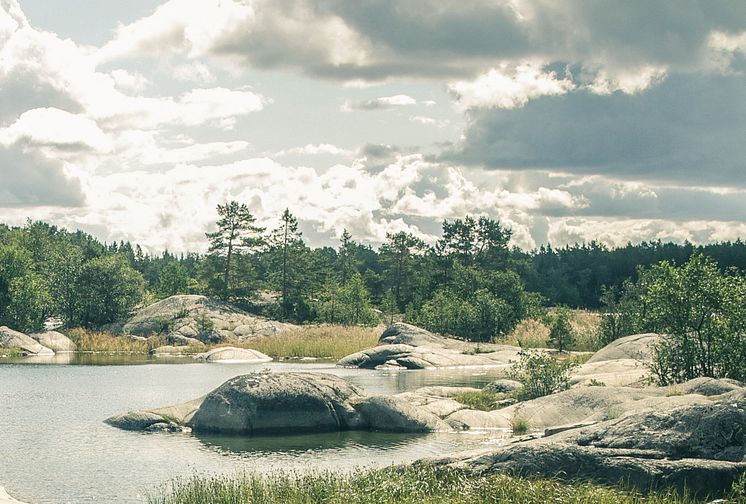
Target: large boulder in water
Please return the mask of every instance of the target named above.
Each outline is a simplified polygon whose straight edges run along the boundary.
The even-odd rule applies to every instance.
[[[71,352],[76,350],[76,345],[65,335],[56,331],[46,331],[46,332],[30,334],[29,336],[44,346],[56,352]]]
[[[32,356],[50,356],[54,355],[54,351],[42,345],[34,339],[23,333],[11,329],[5,326],[0,326],[0,348],[15,349]]]
[[[333,375],[310,373],[286,373],[280,374],[256,373],[236,377],[226,382],[208,395],[194,416],[191,425],[195,432],[247,434],[302,432],[318,432],[356,429],[364,424],[362,415],[352,407],[351,402],[364,399],[364,393],[343,379]]]
[[[150,335],[166,331],[173,339],[179,336],[201,339],[206,342],[241,340],[257,336],[270,336],[285,331],[298,328],[296,326],[272,320],[246,312],[228,303],[198,295],[175,295],[152,304],[138,311],[122,328],[123,332],[138,335]]]
[[[219,433],[245,435],[255,435],[279,433],[320,432],[351,430],[377,430],[393,432],[427,432],[451,430],[435,413],[412,404],[403,397],[370,395],[341,378],[332,374],[298,372],[277,374],[262,372],[232,378],[202,398],[184,404],[163,408],[131,412],[109,418],[106,422],[113,426],[129,430],[146,430],[156,424],[171,422],[191,428],[198,433]]]
[[[195,359],[207,362],[229,362],[252,363],[264,363],[272,361],[272,358],[256,350],[231,347],[219,347],[204,353],[196,354]]]
[[[388,327],[379,338],[379,345],[347,356],[338,361],[339,366],[371,369],[379,367],[386,368],[419,369],[450,367],[490,366],[506,366],[513,360],[517,359],[521,348],[505,345],[468,342],[435,334],[418,327],[404,323],[395,323]]]

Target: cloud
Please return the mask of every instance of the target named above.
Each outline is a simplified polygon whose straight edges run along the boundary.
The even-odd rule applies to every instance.
[[[123,69],[115,69],[110,72],[110,74],[114,80],[116,87],[125,91],[142,92],[150,83],[146,77],[139,73],[135,73],[129,72]]]
[[[443,155],[441,159],[501,169],[542,169],[561,173],[600,174],[622,179],[665,181],[686,185],[725,186],[744,186],[743,174],[746,145],[742,140],[746,135],[746,88],[738,75],[693,75],[689,76],[671,76],[663,83],[635,96],[617,92],[602,97],[587,91],[570,93],[559,97],[541,97],[527,103],[523,108],[472,111],[463,139],[457,148]]]
[[[404,94],[399,94],[397,95],[381,97],[369,100],[357,101],[347,100],[340,109],[343,111],[353,111],[355,110],[368,111],[388,109],[398,107],[415,105],[418,103],[416,99]]]
[[[415,116],[410,116],[409,120],[420,124],[425,125],[435,126],[441,128],[448,126],[451,122],[448,120],[440,120],[427,116],[417,115],[413,115]]]
[[[0,144],[9,145],[21,142],[29,146],[48,147],[63,151],[90,150],[100,152],[109,152],[112,147],[111,139],[102,131],[94,121],[83,116],[74,114],[55,108],[39,108],[24,112],[13,124],[5,128],[0,128]]]
[[[64,164],[59,161],[50,159],[35,151],[26,149],[20,143],[9,146],[0,146],[0,208],[15,207],[60,206],[66,207],[83,205],[85,201],[80,181],[68,175]]]
[[[313,156],[327,154],[325,155],[348,156],[352,154],[352,151],[330,144],[308,144],[304,146],[281,150],[273,155],[277,157],[282,157],[290,155]]]
[[[456,96],[456,104],[463,110],[474,108],[504,108],[509,109],[523,106],[532,98],[551,95],[562,95],[574,89],[576,85],[569,79],[558,79],[556,73],[543,71],[541,64],[523,64],[512,67],[505,64],[499,69],[493,69],[473,81],[461,81],[450,84],[448,89]]]
[[[177,51],[193,57],[208,55],[227,56],[260,68],[293,67],[312,75],[346,81],[373,81],[399,76],[458,78],[483,73],[505,62],[518,63],[533,60],[579,64],[588,72],[599,72],[612,86],[632,69],[694,70],[712,66],[712,33],[741,33],[746,22],[746,12],[727,1],[685,0],[684,4],[675,0],[658,1],[654,7],[638,2],[595,2],[592,6],[580,0],[559,3],[546,0],[507,1],[475,0],[363,0],[359,2],[306,0],[257,0],[247,4],[232,0],[196,2],[185,0],[170,0],[149,16],[117,30],[116,37],[101,50],[100,58],[109,59],[127,55]]]

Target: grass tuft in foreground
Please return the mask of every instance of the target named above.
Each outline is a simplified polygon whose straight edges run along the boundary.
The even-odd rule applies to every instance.
[[[322,325],[320,326],[310,326],[265,337],[253,338],[239,345],[243,347],[257,350],[275,358],[284,358],[295,359],[302,358],[339,359],[348,355],[377,345],[382,329],[377,328],[350,326]]]
[[[337,504],[378,504],[401,503],[431,504],[448,502],[452,504],[509,503],[539,504],[549,502],[561,504],[692,504],[697,501],[688,497],[682,497],[670,492],[642,495],[637,492],[587,483],[567,483],[549,479],[526,479],[497,474],[477,476],[455,469],[419,466],[402,468],[392,468],[368,471],[361,470],[348,474],[321,472],[308,474],[282,473],[264,476],[255,474],[242,474],[235,476],[198,476],[175,480],[148,498],[149,504],[310,504],[314,503]]]

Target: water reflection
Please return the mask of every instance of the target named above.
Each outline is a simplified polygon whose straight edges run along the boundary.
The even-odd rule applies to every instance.
[[[341,432],[315,433],[308,434],[257,436],[252,437],[220,435],[195,435],[205,446],[222,453],[241,454],[257,454],[281,452],[285,454],[298,454],[321,450],[331,450],[343,448],[366,448],[374,450],[389,450],[395,448],[404,448],[408,445],[415,445],[428,435],[424,434],[385,433],[362,431],[345,431]]]

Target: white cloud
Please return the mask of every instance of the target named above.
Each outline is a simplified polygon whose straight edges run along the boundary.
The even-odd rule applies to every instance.
[[[448,88],[455,95],[457,105],[463,110],[474,108],[514,108],[523,106],[532,98],[549,95],[562,95],[572,90],[576,87],[570,79],[558,79],[556,73],[542,70],[543,65],[527,63],[516,66],[505,64],[482,75],[473,81],[460,81],[449,84]]]
[[[398,94],[396,95],[380,97],[374,99],[358,101],[348,100],[345,101],[341,108],[342,111],[347,111],[362,110],[366,111],[388,109],[396,107],[411,106],[415,105],[419,102],[410,96],[403,94]]]
[[[127,91],[142,92],[150,83],[146,77],[139,73],[134,72],[129,72],[123,69],[115,69],[109,73],[114,80],[116,87],[122,90]]]
[[[351,156],[352,151],[330,144],[306,144],[305,146],[286,149],[280,151],[274,154],[274,156],[281,157],[292,155],[310,156],[325,154],[339,156]]]
[[[19,142],[39,147],[50,147],[62,150],[69,149],[88,149],[102,153],[109,152],[112,147],[112,140],[98,126],[93,120],[80,115],[74,114],[55,108],[39,108],[24,112],[13,124],[5,128],[0,128],[0,143],[10,145]]]
[[[214,83],[217,79],[210,70],[208,66],[201,62],[197,61],[186,64],[183,64],[176,66],[173,72],[174,79],[185,81],[203,83],[209,84]]]
[[[435,126],[441,128],[448,126],[451,122],[447,120],[440,120],[427,116],[417,115],[413,115],[415,116],[410,116],[409,120],[420,124],[425,125]]]

